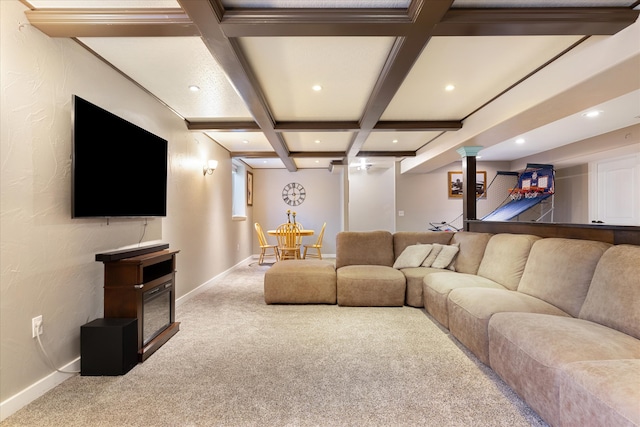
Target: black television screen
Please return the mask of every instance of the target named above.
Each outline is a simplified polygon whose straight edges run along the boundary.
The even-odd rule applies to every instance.
[[[147,217],[166,216],[167,186],[167,160],[168,146],[167,141],[79,97],[74,94],[72,119],[73,127],[72,172],[72,218],[93,217]]]

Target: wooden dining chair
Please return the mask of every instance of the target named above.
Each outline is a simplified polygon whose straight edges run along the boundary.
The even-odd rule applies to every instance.
[[[296,243],[298,247],[298,258],[302,259],[301,253],[301,249],[303,245],[303,238],[302,234],[300,234],[297,239]],[[304,230],[303,224],[299,222],[295,222],[292,224],[296,225],[301,232]]]
[[[300,230],[296,224],[290,223],[284,223],[279,226],[276,231],[276,235],[278,240],[278,248],[280,256],[280,260],[293,259],[300,259],[300,245],[301,237]]]
[[[304,245],[304,250],[302,258],[305,259],[308,257],[322,259],[322,255],[321,251],[323,239],[324,232],[326,227],[326,221],[323,225],[316,241],[314,244],[310,244]],[[314,252],[307,253],[308,249],[315,249],[318,253],[312,253]]]
[[[257,233],[260,247],[261,251],[259,258],[259,264],[262,265],[264,261],[264,256],[275,256],[275,261],[279,261],[279,250],[277,245],[269,244],[265,236],[262,228],[259,223],[255,222],[254,226]],[[273,254],[268,253],[266,252],[273,249]]]

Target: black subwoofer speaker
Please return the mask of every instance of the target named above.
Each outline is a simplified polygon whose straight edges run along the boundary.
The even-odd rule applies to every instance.
[[[100,318],[81,326],[81,376],[111,376],[124,375],[138,363],[138,356],[137,319],[121,318]]]

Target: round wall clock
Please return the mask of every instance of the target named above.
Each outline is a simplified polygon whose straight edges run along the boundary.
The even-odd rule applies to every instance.
[[[291,206],[297,206],[303,203],[306,197],[306,192],[303,186],[298,183],[293,182],[285,185],[282,191],[282,197],[284,202]]]

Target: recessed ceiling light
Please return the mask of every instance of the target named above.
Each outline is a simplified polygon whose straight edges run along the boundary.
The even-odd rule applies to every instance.
[[[322,141],[318,140],[313,141],[317,144],[318,144]]]
[[[248,144],[250,142],[248,140],[244,140],[242,141],[244,144]]]
[[[448,91],[452,91],[456,88],[455,87],[453,84],[449,84],[445,86],[445,90]]]
[[[196,85],[190,85],[189,88],[190,91],[195,92],[199,91],[200,89],[200,87]]]
[[[523,144],[525,143],[525,139],[523,138],[519,138],[514,141],[518,144]]]
[[[315,91],[320,91],[322,90],[322,86],[320,85],[316,85],[312,86],[312,89]]]
[[[392,141],[393,145],[394,144],[398,143],[398,141],[399,140],[395,139],[393,140]]]
[[[582,114],[583,117],[592,118],[598,117],[598,116],[602,114],[602,111],[598,110],[591,110],[593,111],[589,111]]]

